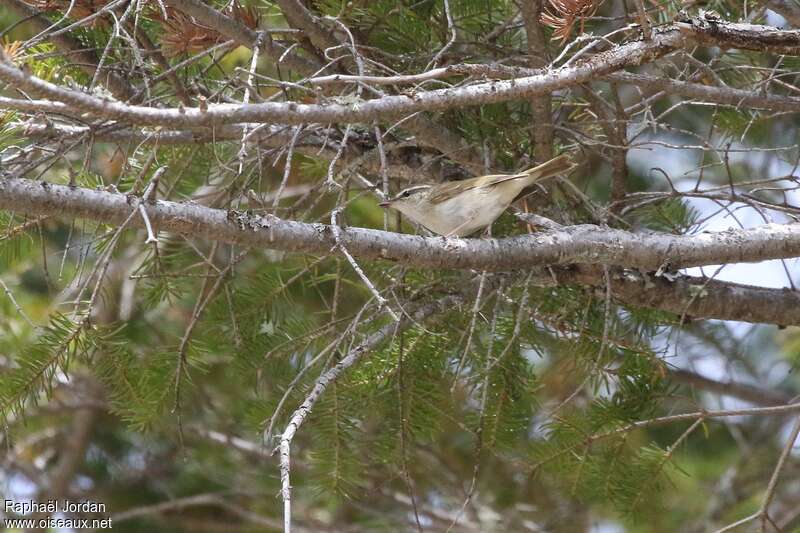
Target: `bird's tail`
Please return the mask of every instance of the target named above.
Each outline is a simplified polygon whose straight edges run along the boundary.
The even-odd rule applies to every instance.
[[[519,173],[517,176],[532,176],[531,183],[557,175],[566,173],[575,166],[570,157],[566,154],[562,154],[546,162]]]

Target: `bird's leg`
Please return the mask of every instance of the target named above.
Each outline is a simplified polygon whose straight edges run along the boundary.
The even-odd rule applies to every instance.
[[[413,224],[418,233],[416,234],[421,234],[422,236],[429,237],[435,237],[436,235],[437,234],[429,230],[420,224],[415,223]]]
[[[523,199],[524,211],[526,213],[530,213],[529,209],[527,197]],[[528,233],[533,233],[534,231],[532,225],[529,223],[527,223]]]

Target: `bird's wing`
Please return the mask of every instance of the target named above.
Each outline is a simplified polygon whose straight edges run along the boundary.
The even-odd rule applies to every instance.
[[[430,199],[431,203],[436,204],[440,203],[456,195],[478,187],[486,187],[511,179],[515,179],[524,175],[509,175],[503,174],[501,175],[493,175],[485,176],[479,181],[475,178],[459,181],[448,182],[437,186],[436,192],[431,195]]]
[[[544,163],[516,174],[499,174],[446,183],[437,187],[437,191],[431,195],[430,201],[434,204],[440,203],[459,193],[479,187],[490,187],[509,180],[524,178],[532,178],[531,184],[535,181],[566,172],[572,169],[574,165],[568,155],[563,154]]]

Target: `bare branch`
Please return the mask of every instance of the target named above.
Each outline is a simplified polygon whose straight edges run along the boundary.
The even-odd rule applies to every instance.
[[[708,85],[626,72],[616,72],[603,76],[606,80],[679,95],[703,101],[729,105],[737,107],[756,108],[777,111],[797,112],[800,108],[800,98],[778,95],[757,94],[752,91],[727,87]],[[356,76],[334,75],[311,79],[314,83],[327,84],[360,82],[377,85],[410,84],[432,79],[441,79],[462,75],[477,75],[502,79],[512,79],[537,75],[540,71],[530,68],[512,67],[496,64],[459,64],[411,75],[383,77],[375,76]]]
[[[621,265],[628,267],[655,270],[666,265],[677,268],[734,262],[751,262],[800,255],[800,224],[768,224],[756,228],[690,235],[635,233],[589,225],[567,227],[542,233],[498,239],[472,239],[446,240],[359,228],[341,228],[340,240],[354,256],[366,259],[384,259],[415,267],[473,269],[496,272],[575,263]],[[796,293],[690,278],[669,279],[662,277],[647,280],[631,271],[612,278],[612,289],[615,297],[627,303],[695,316],[793,325],[800,324],[800,307]],[[260,217],[237,212],[212,209],[195,204],[159,201],[147,207],[150,220],[161,231],[170,231],[251,246],[298,252],[328,254],[336,247],[336,241],[329,226],[283,220],[271,215]],[[0,208],[31,214],[58,213],[63,216],[92,219],[106,223],[123,223],[135,207],[124,194],[78,188],[20,179],[0,179]],[[578,270],[558,273],[564,283],[602,284],[598,272]],[[130,224],[142,226],[141,220],[133,220]]]
[[[80,110],[98,118],[114,119],[132,123],[181,127],[204,126],[245,122],[279,122],[287,124],[299,124],[311,122],[370,122],[376,119],[405,115],[420,111],[428,111],[520,99],[548,93],[567,86],[578,84],[625,67],[637,65],[657,59],[683,45],[687,39],[683,33],[674,28],[665,28],[650,41],[629,43],[598,54],[582,62],[528,77],[506,81],[493,81],[464,87],[416,93],[412,95],[391,95],[353,104],[306,104],[270,102],[244,105],[228,104],[210,105],[206,108],[159,109],[121,104],[57,86],[24,72],[5,60],[0,61],[0,78],[20,89],[28,90],[74,107],[73,113]]]
[[[728,87],[719,87],[636,74],[619,72],[605,76],[609,80],[626,83],[649,89],[663,90],[669,93],[699,100],[734,106],[738,108],[756,108],[774,111],[782,111],[795,112],[800,111],[800,98],[776,95],[763,95],[750,90],[737,89]]]
[[[695,17],[675,22],[677,27],[691,37],[694,42],[725,48],[732,48],[790,55],[797,55],[800,51],[800,31],[794,30],[782,30],[769,26],[729,22],[715,19]]]
[[[100,118],[117,119],[132,123],[159,125],[175,127],[202,126],[244,122],[280,122],[290,124],[314,122],[370,122],[375,119],[397,116],[414,112],[446,109],[455,107],[499,102],[541,95],[628,67],[652,61],[696,39],[718,45],[740,45],[745,48],[792,54],[800,52],[800,31],[785,31],[763,26],[722,23],[706,25],[692,23],[682,23],[664,28],[648,42],[638,41],[618,46],[572,65],[526,77],[507,81],[495,81],[459,88],[430,91],[409,95],[390,95],[356,104],[326,104],[266,103],[242,105],[228,104],[211,105],[207,108],[165,109],[124,105],[63,88],[27,74],[5,61],[0,61],[0,78],[20,89],[32,91],[62,102],[79,110]],[[0,103],[9,107],[12,102]],[[195,0],[179,0],[186,3]]]
[[[644,276],[636,270],[625,270],[612,276],[612,290],[615,299],[628,305],[667,311],[690,320],[699,319],[716,319],[785,325],[800,319],[800,313],[795,315],[790,311],[800,303],[800,293],[790,290],[765,288],[688,276]],[[560,283],[576,283],[601,287],[603,282],[601,269],[585,266],[579,268],[556,271],[556,277]]]

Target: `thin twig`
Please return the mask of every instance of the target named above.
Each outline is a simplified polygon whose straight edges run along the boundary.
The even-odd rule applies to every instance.
[[[331,229],[337,246],[348,261],[356,273],[369,290],[378,303],[378,309],[386,308],[388,313],[392,318],[396,322],[400,320],[398,316],[388,304],[387,300],[381,295],[360,267],[356,261],[342,243],[339,227],[337,221],[337,216],[342,208],[335,208],[331,214]]]
[[[444,10],[448,28],[450,35],[448,42],[440,49],[426,67],[425,71],[435,67],[443,55],[451,48],[457,37],[456,28],[451,11],[449,0],[443,0]]]
[[[16,310],[20,315],[32,328],[36,328],[36,324],[31,320],[18,303],[14,297],[12,292],[6,284],[1,278],[0,280],[0,285],[3,289],[9,299],[12,303]]]
[[[776,490],[779,477],[800,433],[800,417],[798,417],[795,422],[790,432],[785,445],[780,456],[769,481],[763,502],[758,513],[761,518],[761,522],[759,528],[759,532],[764,532],[768,519],[768,508],[774,497]]]

